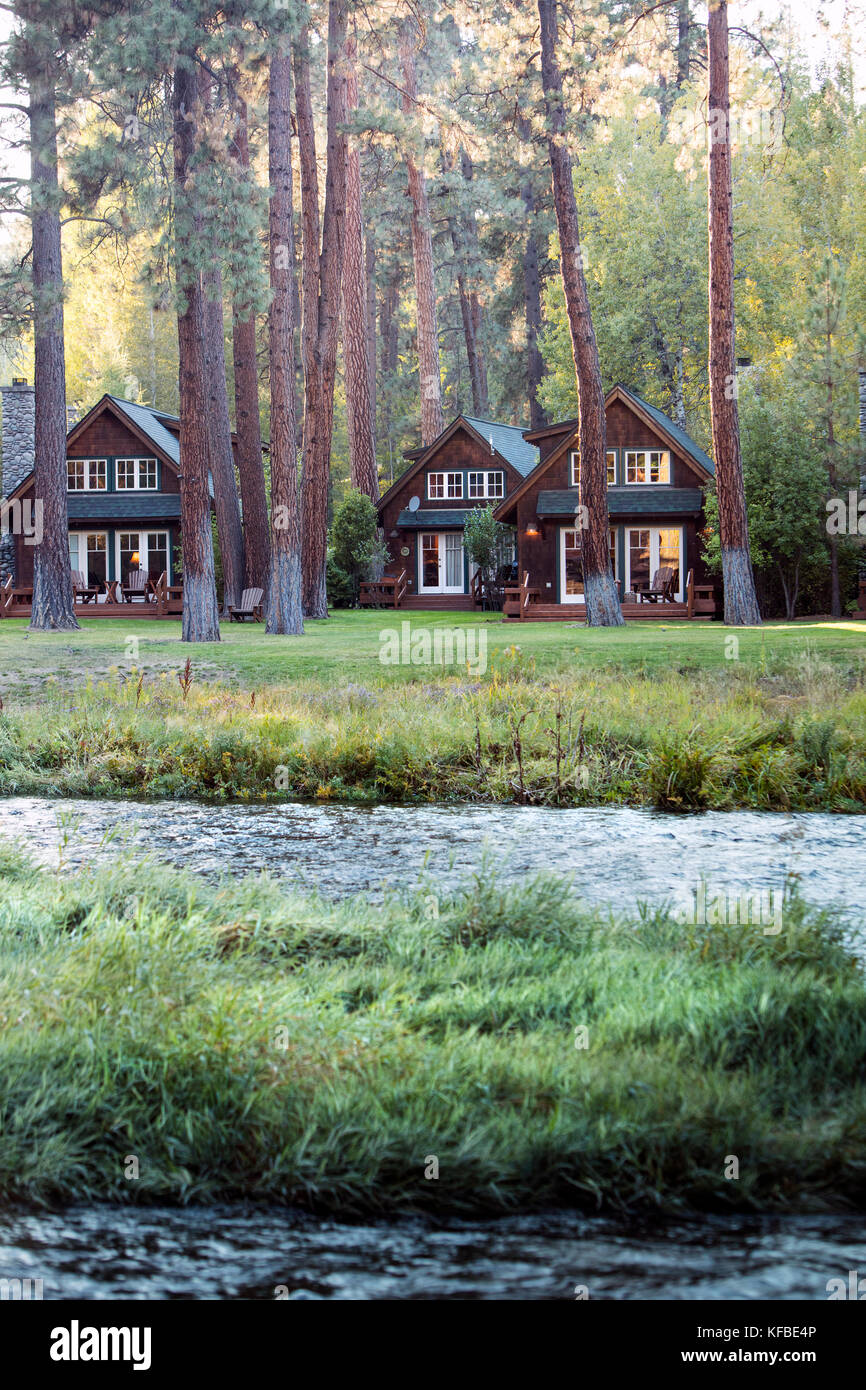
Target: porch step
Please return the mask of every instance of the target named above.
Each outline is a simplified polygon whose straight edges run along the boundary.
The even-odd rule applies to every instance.
[[[632,620],[641,621],[651,620],[666,621],[679,621],[688,620],[688,611],[686,603],[646,604],[631,603],[622,605],[623,617],[628,621]],[[568,604],[530,604],[524,611],[523,621],[570,621],[576,623],[582,623],[584,619],[584,610],[582,605]],[[521,621],[514,615],[506,614],[506,619],[513,621]]]
[[[475,604],[471,596],[465,595],[419,595],[406,595],[401,602],[400,610],[457,611],[475,611]]]

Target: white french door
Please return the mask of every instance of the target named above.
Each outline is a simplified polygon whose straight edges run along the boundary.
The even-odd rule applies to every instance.
[[[462,535],[458,532],[421,532],[420,579],[420,593],[464,594],[464,561]]]
[[[141,569],[154,583],[165,570],[170,580],[168,531],[142,531],[136,532],[123,531],[117,533],[115,540],[116,552],[116,574],[122,583],[126,583],[128,574]]]
[[[581,534],[579,530],[560,528],[560,602],[564,604],[585,604],[583,568],[581,546]]]
[[[634,590],[635,584],[644,589],[650,586],[659,569],[666,566],[676,571],[674,598],[680,602],[684,601],[683,548],[683,533],[680,527],[628,527],[626,531],[626,550],[627,590]]]
[[[70,531],[68,537],[71,570],[82,574],[88,586],[102,588],[107,580],[107,559],[108,553],[107,532],[80,532]]]
[[[569,528],[560,528],[560,561],[559,565],[560,583],[560,604],[585,604],[583,568],[580,530]],[[614,579],[619,578],[619,569],[617,556],[616,533],[615,528],[610,528],[609,539],[611,566]]]

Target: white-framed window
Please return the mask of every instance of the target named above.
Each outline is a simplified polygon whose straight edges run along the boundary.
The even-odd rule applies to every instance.
[[[580,488],[580,457],[579,452],[575,450],[570,453],[570,462],[571,486]],[[607,450],[606,455],[607,483],[610,487],[616,483],[616,450]]]
[[[157,460],[153,458],[118,458],[116,462],[116,485],[118,490],[157,490]]]
[[[504,497],[504,473],[500,470],[470,472],[468,476],[468,495],[470,499],[495,499]]]
[[[116,551],[116,573],[125,584],[130,574],[139,571],[146,573],[149,579],[154,582],[165,572],[170,576],[169,536],[167,531],[148,531],[144,532],[118,532],[115,539]]]
[[[107,459],[67,459],[67,491],[97,490],[104,491],[107,487]]]
[[[428,476],[428,499],[463,499],[463,475],[459,472],[431,472]]]
[[[626,450],[626,484],[668,484],[670,480],[670,453],[665,450],[648,450]]]
[[[69,531],[68,538],[71,571],[83,574],[86,585],[101,588],[105,584],[107,577],[108,533],[91,533]]]

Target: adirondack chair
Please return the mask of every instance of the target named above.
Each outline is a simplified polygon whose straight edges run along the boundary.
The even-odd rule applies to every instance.
[[[674,591],[677,570],[670,566],[661,566],[653,577],[652,583],[648,589],[639,591],[639,600],[652,603],[660,602],[675,602]]]
[[[149,582],[148,575],[142,570],[128,572],[125,582],[121,586],[122,595],[125,601],[132,602],[136,599],[140,599],[144,602],[149,602]]]
[[[90,586],[84,573],[80,571],[72,570],[72,580],[75,600],[85,604],[95,601],[99,593],[99,586]]]
[[[236,606],[229,606],[230,621],[245,621],[248,617],[258,622],[262,622],[262,605],[263,591],[260,587],[243,590],[240,604]]]

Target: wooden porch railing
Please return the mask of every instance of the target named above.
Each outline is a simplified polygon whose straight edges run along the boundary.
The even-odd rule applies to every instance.
[[[530,604],[540,602],[541,596],[540,588],[529,586],[529,574],[526,570],[523,577],[523,582],[518,586],[505,586],[504,591],[503,613],[508,616],[516,616],[522,620]]]
[[[710,584],[695,584],[694,570],[689,570],[687,578],[686,592],[687,602],[687,616],[690,620],[696,613],[715,614],[716,608],[714,586]]]
[[[359,588],[359,606],[385,606],[399,608],[408,588],[407,572],[403,570],[398,576],[384,576],[378,580],[362,581]]]

